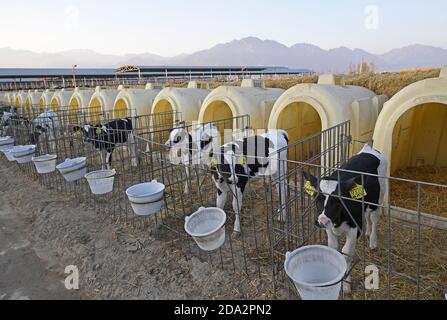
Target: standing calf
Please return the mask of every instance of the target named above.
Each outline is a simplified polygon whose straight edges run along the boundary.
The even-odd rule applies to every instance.
[[[191,174],[191,166],[199,167],[201,165],[207,167],[209,167],[211,159],[209,156],[205,159],[200,159],[201,151],[210,144],[214,144],[216,151],[220,146],[220,134],[216,126],[211,123],[203,125],[198,125],[189,133],[183,122],[178,127],[171,130],[168,141],[164,144],[169,148],[169,161],[174,164],[181,164],[185,166],[187,180],[185,184],[185,189],[184,193],[188,194],[190,190]]]
[[[135,168],[137,165],[134,136],[133,133],[132,118],[124,118],[126,119],[115,120],[103,125],[100,124],[96,125],[91,125],[87,124],[82,127],[77,126],[73,128],[73,131],[84,135],[84,140],[93,144],[96,149],[100,150],[102,166],[106,165],[108,169],[111,169],[112,159],[112,154],[117,146],[129,143],[130,150],[131,164]]]
[[[243,195],[247,184],[250,179],[266,176],[270,176],[280,181],[277,186],[280,199],[280,208],[279,212],[281,221],[285,221],[286,217],[285,207],[287,187],[287,156],[288,136],[287,132],[280,130],[273,130],[265,134],[253,136],[232,142],[224,145],[216,150],[212,142],[206,140],[206,146],[201,148],[201,159],[205,159],[210,162],[213,179],[217,189],[217,207],[224,209],[227,199],[228,192],[231,192],[233,196],[233,209],[236,216],[234,228],[234,235],[239,236],[241,232],[241,223],[240,216],[242,209]]]
[[[346,256],[349,265],[355,254],[356,243],[363,231],[363,219],[365,215],[366,227],[366,234],[369,238],[370,249],[376,249],[378,244],[377,228],[386,190],[386,181],[384,177],[387,173],[388,163],[383,155],[366,144],[362,151],[340,168],[344,171],[339,171],[330,176],[322,178],[318,185],[318,178],[304,172],[304,177],[306,181],[306,190],[311,196],[316,198],[316,204],[319,215],[316,222],[317,226],[326,230],[328,238],[328,246],[338,250],[338,238],[346,233],[346,242],[342,250]],[[349,278],[344,286],[346,294],[350,292]],[[361,173],[365,173],[362,186],[362,177]],[[359,173],[345,172],[350,171]]]
[[[56,152],[56,137],[58,136],[59,126],[58,115],[53,112],[45,112],[40,114],[37,118],[32,121],[32,131],[30,136],[30,140],[31,144],[36,144],[40,143],[43,136],[49,145],[50,152]]]

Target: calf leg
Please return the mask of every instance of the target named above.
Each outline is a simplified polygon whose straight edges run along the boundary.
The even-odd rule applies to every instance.
[[[228,190],[229,192],[228,187],[225,183],[221,183],[215,180],[214,177],[213,177],[217,190],[216,206],[221,209],[224,210],[227,198]]]
[[[277,190],[280,203],[279,216],[279,218],[280,222],[284,222],[287,220],[286,199],[287,185],[284,177],[279,176],[278,180]]]
[[[371,210],[369,209],[367,209],[365,213],[366,229],[366,233],[365,233],[367,237],[370,237],[372,232],[371,227]]]
[[[378,244],[378,230],[377,232],[378,223],[380,219],[381,207],[376,210],[371,212],[370,216],[372,227],[371,225],[370,245],[371,250],[373,250],[377,248]]]
[[[234,185],[232,189],[233,193],[233,209],[235,213],[235,222],[233,235],[236,237],[240,236],[241,232],[241,228],[240,215],[242,207],[243,195],[242,190],[238,187]]]
[[[103,149],[100,150],[101,167],[104,171],[106,163],[107,159],[107,151]]]
[[[106,154],[106,162],[107,170],[111,170],[112,159],[112,155],[113,151],[107,151]]]
[[[136,149],[135,140],[134,136],[131,132],[128,137],[128,142],[130,150],[131,164],[132,167],[137,167]]]
[[[338,237],[333,231],[331,228],[327,228],[326,231],[328,238],[328,245],[329,247],[338,251],[339,244],[338,241]]]
[[[348,270],[351,266],[352,261],[354,257],[357,239],[358,231],[357,233],[357,228],[351,228],[347,229],[346,242],[342,250],[342,251],[345,256],[347,262],[348,268]],[[348,276],[348,277],[344,283],[343,282],[344,293],[348,294],[351,293],[351,276]]]
[[[188,166],[185,167],[186,174],[186,178],[184,194],[189,194],[190,192],[191,175],[190,167]]]

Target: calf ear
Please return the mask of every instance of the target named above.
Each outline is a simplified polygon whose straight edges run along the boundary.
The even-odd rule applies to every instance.
[[[317,195],[319,187],[318,186],[318,179],[314,176],[307,172],[303,171],[304,185],[304,189],[307,194],[313,197],[314,197]]]

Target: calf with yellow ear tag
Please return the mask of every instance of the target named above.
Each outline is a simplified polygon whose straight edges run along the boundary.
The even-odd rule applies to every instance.
[[[386,191],[387,185],[384,178],[388,171],[388,163],[382,154],[368,145],[365,145],[361,152],[348,161],[330,176],[319,179],[307,173],[302,174],[304,179],[303,185],[305,193],[315,199],[317,220],[316,226],[325,229],[328,237],[328,245],[334,249],[339,250],[339,237],[346,234],[346,242],[342,250],[349,263],[354,255],[357,239],[363,234],[369,237],[370,249],[376,249],[378,244],[378,225]],[[350,293],[349,278],[345,285],[344,293]]]

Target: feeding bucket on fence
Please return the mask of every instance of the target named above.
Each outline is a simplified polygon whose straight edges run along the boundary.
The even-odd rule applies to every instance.
[[[126,195],[127,195],[132,207],[135,214],[141,216],[145,216],[152,215],[160,211],[163,205],[164,201],[164,195],[165,185],[155,180],[149,183],[144,183],[132,186],[126,190]]]
[[[87,157],[78,157],[80,158],[71,159],[67,159],[62,163],[57,166],[56,167],[63,176],[65,180],[69,182],[73,182],[78,180],[82,178],[87,173],[86,158]]]
[[[0,140],[0,150],[4,150],[3,149],[14,145],[14,139],[12,137],[8,136],[4,137],[1,137]]]
[[[287,252],[284,267],[287,274],[293,281],[300,295],[303,300],[338,300],[341,289],[341,285],[347,271],[347,264],[343,255],[337,251],[329,247],[316,245],[303,247],[291,253]]]
[[[16,161],[12,153],[13,152],[11,152],[14,147],[12,146],[7,146],[9,147],[4,147],[2,150],[2,151],[8,160],[9,161],[11,162]]]
[[[96,195],[103,195],[109,193],[113,191],[114,179],[116,172],[113,168],[113,170],[104,170],[94,171],[89,173],[85,175],[89,185],[92,193]]]
[[[218,208],[202,208],[190,216],[185,218],[185,230],[195,241],[200,248],[205,251],[213,251],[218,249],[225,243],[225,225],[227,217],[224,211]]]
[[[23,164],[31,162],[33,157],[34,157],[36,149],[36,145],[22,145],[20,146],[16,146],[12,148],[10,152],[11,152],[14,157],[14,158],[19,164]]]
[[[33,157],[32,160],[33,161],[37,171],[40,174],[45,174],[55,172],[56,168],[57,155],[47,155],[49,154],[37,157]]]

